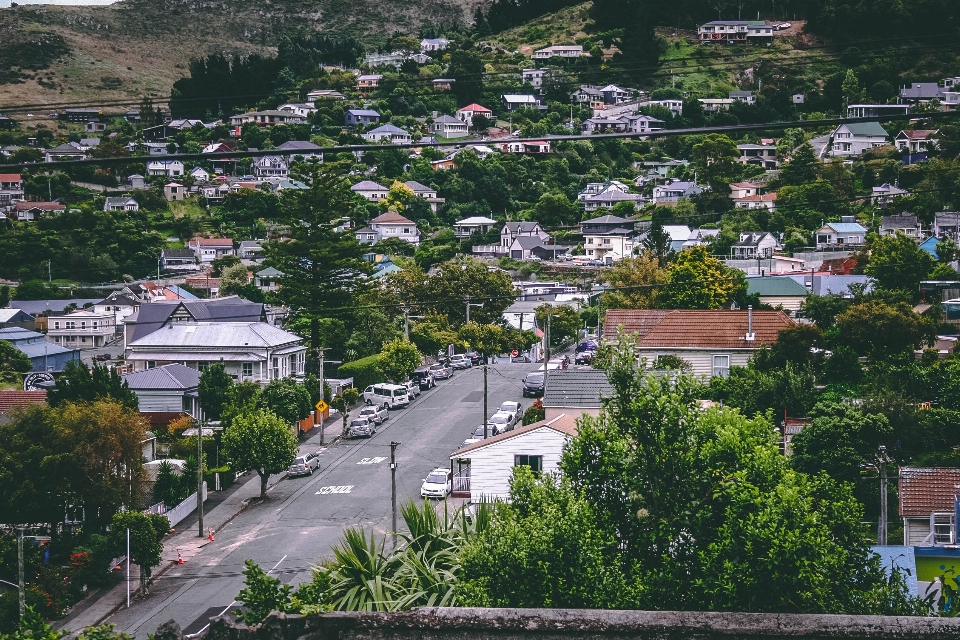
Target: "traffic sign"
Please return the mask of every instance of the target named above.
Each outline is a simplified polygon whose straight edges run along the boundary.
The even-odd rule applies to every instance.
[[[321,413],[325,412],[328,408],[328,407],[327,403],[323,400],[321,399],[316,403],[315,407],[317,411],[317,412]]]
[[[518,356],[519,354],[518,350],[514,349],[513,351],[512,349],[511,355],[514,357]]]

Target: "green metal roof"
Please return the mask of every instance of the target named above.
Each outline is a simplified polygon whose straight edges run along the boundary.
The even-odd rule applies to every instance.
[[[792,297],[797,296],[806,296],[808,292],[804,286],[791,278],[787,277],[754,277],[752,278],[747,278],[748,291],[748,295],[756,294],[763,297],[772,296]]]

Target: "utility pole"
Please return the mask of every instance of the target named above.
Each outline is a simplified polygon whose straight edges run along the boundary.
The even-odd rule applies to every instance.
[[[470,307],[483,307],[482,303],[470,303],[471,297],[467,295],[466,300],[466,323],[469,324],[470,322]]]
[[[198,534],[200,538],[204,537],[203,500],[203,460],[202,439],[203,423],[197,423],[197,430],[198,447],[197,452],[198,467],[197,478],[197,499],[198,521]]]
[[[488,429],[488,421],[487,417],[488,405],[488,388],[487,384],[488,376],[488,366],[484,363],[483,372],[483,415],[484,435],[484,439],[489,438]]]
[[[405,305],[403,309],[404,313],[404,337],[406,341],[409,341],[409,308]]]
[[[392,542],[394,551],[397,546],[397,525],[396,472],[397,466],[395,455],[396,447],[402,443],[392,441],[390,444],[391,450],[391,460],[390,464],[392,491],[391,489],[392,509]]]
[[[126,531],[126,607],[130,609],[130,592],[131,588],[130,585],[130,531],[129,526]]]
[[[17,549],[18,553],[18,574],[19,620],[22,621],[25,615],[25,590],[24,567],[24,533],[25,527],[21,525],[18,529]]]
[[[880,513],[878,525],[878,545],[887,545],[888,500],[887,495],[887,485],[888,481],[887,468],[887,463],[893,460],[887,456],[885,445],[878,446],[877,460],[880,477]]]

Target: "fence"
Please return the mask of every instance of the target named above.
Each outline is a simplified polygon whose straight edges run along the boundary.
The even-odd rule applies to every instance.
[[[144,513],[157,513],[166,516],[169,522],[170,528],[174,527],[191,514],[196,509],[197,503],[197,493],[195,492],[180,503],[171,509],[166,509],[164,503],[158,503],[148,508]],[[202,486],[203,492],[203,500],[206,501],[207,497],[207,484],[205,481]]]

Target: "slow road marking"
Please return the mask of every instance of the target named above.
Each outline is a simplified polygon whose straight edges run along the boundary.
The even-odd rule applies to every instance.
[[[359,465],[363,465],[378,464],[386,460],[386,457],[374,457],[370,458],[363,458],[356,463]]]
[[[340,485],[338,486],[330,486],[322,487],[317,491],[315,495],[342,494],[346,494],[350,493],[354,485]]]

